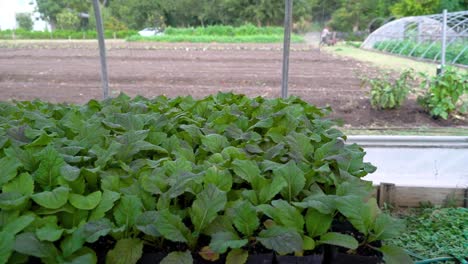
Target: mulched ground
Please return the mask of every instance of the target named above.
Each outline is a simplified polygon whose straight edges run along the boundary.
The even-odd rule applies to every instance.
[[[116,41],[108,43],[108,63],[112,94],[124,92],[130,95],[141,95],[151,97],[163,94],[167,96],[191,95],[198,98],[221,91],[231,91],[251,96],[280,97],[282,58],[281,44],[189,44],[129,43]],[[102,95],[100,76],[99,55],[96,42],[60,42],[21,42],[20,44],[0,43],[0,100],[31,100],[37,98],[53,102],[65,102],[84,103],[91,99],[99,99]],[[305,44],[292,44],[290,68],[290,94],[299,96],[311,103],[322,107],[331,106],[334,111],[331,117],[343,119],[344,123],[353,126],[383,126],[400,127],[468,125],[468,121],[452,120],[447,121],[431,119],[415,102],[415,98],[411,98],[401,109],[382,111],[371,109],[368,98],[368,90],[360,87],[359,73],[373,74],[376,70],[372,66],[364,65],[354,60],[337,57],[323,53]]]

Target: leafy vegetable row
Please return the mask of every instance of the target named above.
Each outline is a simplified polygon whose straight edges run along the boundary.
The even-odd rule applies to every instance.
[[[192,262],[192,255],[187,252],[199,252],[205,259],[216,260],[220,254],[227,254],[227,262],[246,261],[249,252],[273,251],[281,255],[290,254],[303,255],[312,253],[326,243],[355,250],[362,247],[371,247],[384,253],[387,262],[400,262],[406,257],[399,249],[389,245],[374,247],[373,242],[394,237],[402,227],[401,223],[380,212],[374,199],[370,199],[371,183],[359,179],[376,169],[363,161],[364,152],[358,145],[344,145],[345,136],[325,117],[327,109],[319,109],[296,98],[266,100],[227,93],[196,100],[190,97],[144,99],[140,96],[132,99],[124,95],[101,102],[92,100],[86,105],[51,104],[38,101],[0,104],[0,183],[2,190],[0,197],[0,263],[22,263],[32,256],[46,263],[97,263],[100,242],[111,242],[113,247],[106,255],[106,263],[136,263],[145,251],[152,250],[170,253],[163,261]],[[360,235],[332,232],[334,221],[349,221]]]

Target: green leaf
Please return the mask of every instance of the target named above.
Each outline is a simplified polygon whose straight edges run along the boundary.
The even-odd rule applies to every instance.
[[[45,208],[52,209],[57,209],[65,205],[67,202],[69,195],[69,189],[66,187],[58,187],[53,190],[34,194],[30,197],[34,200],[33,201]]]
[[[139,239],[122,239],[118,240],[114,248],[108,252],[106,259],[106,264],[136,264],[141,257],[143,252],[143,242]]]
[[[155,211],[146,211],[141,214],[136,220],[135,224],[137,229],[144,233],[153,237],[160,237],[161,235],[157,229],[156,226],[160,217],[160,213],[159,213]]]
[[[116,222],[118,226],[125,226],[128,228],[132,228],[134,225],[136,220],[143,211],[143,205],[139,197],[132,195],[124,195],[121,199],[119,204],[114,210],[114,215]]]
[[[83,246],[86,240],[86,238],[83,232],[83,227],[78,227],[80,228],[75,229],[72,234],[67,236],[63,239],[61,241],[60,246],[62,250],[64,257],[68,257],[70,256],[75,252],[81,249]]]
[[[335,210],[336,207],[335,196],[329,195],[319,194],[317,195],[312,195],[306,198],[301,202],[293,202],[292,204],[298,207],[303,208],[311,208],[315,209],[321,213],[324,214],[332,214]]]
[[[14,250],[20,253],[27,255],[33,256],[39,258],[49,258],[51,259],[56,257],[58,253],[57,250],[51,242],[39,241],[36,236],[32,233],[23,233],[18,235],[17,234],[14,244]]]
[[[103,149],[96,145],[91,150],[95,152],[97,156],[97,159],[94,166],[104,168],[106,167],[108,162],[119,152],[119,150],[122,146],[121,144],[115,141],[112,141],[109,146],[105,149]]]
[[[274,177],[273,180],[267,179],[263,179],[259,181],[260,183],[260,190],[256,189],[256,190],[259,194],[258,195],[259,202],[262,204],[270,202],[274,197],[284,189],[287,187],[287,183],[285,179],[281,177]]]
[[[34,192],[34,182],[31,175],[27,173],[23,173],[8,183],[3,185],[2,188],[2,192],[18,192],[23,195],[28,196],[33,194]]]
[[[255,179],[260,177],[260,170],[258,166],[255,161],[251,160],[237,160],[237,159],[232,162],[232,168],[235,174],[241,178],[249,183],[253,184],[255,183]]]
[[[269,249],[273,250],[281,255],[283,255],[303,250],[303,241],[301,237],[294,229],[278,226],[277,225],[265,230],[261,231],[257,239],[262,245]]]
[[[206,148],[209,152],[214,153],[219,153],[225,148],[229,146],[229,144],[226,137],[223,136],[218,134],[211,134],[209,135],[204,136],[201,138],[202,144],[202,146]]]
[[[287,164],[283,165],[278,169],[273,171],[274,177],[281,177],[285,180],[287,184],[285,188],[281,192],[282,196],[289,201],[293,201],[298,194],[304,189],[305,183],[305,178],[304,173],[293,161],[289,161]]]
[[[247,262],[248,256],[249,255],[247,251],[240,249],[232,249],[228,254],[226,260],[226,264],[244,264]]]
[[[172,252],[166,256],[163,260],[161,260],[160,264],[193,264],[193,259],[191,254],[190,251],[187,251],[183,252]]]
[[[89,251],[83,254],[78,255],[78,254],[70,256],[68,261],[64,262],[64,264],[93,264],[97,263],[97,258],[95,253],[90,248]]]
[[[384,260],[386,264],[409,264],[413,263],[413,262],[410,256],[402,249],[398,247],[390,245],[384,245],[379,249],[377,249],[383,253],[383,260]]]
[[[308,208],[305,218],[306,228],[309,236],[313,238],[314,238],[321,235],[326,233],[329,229],[332,223],[333,219],[333,215],[331,214],[324,214],[312,208],[310,208],[309,210]]]
[[[13,210],[18,209],[24,206],[27,202],[29,198],[17,192],[11,192],[7,193],[0,193],[0,208],[4,210]]]
[[[205,185],[212,184],[213,184],[221,190],[227,192],[231,190],[233,180],[231,174],[226,170],[221,170],[215,166],[211,166],[213,167],[208,168],[205,173],[205,176],[203,177]]]
[[[226,193],[217,189],[215,185],[210,184],[201,192],[197,196],[196,200],[194,201],[190,211],[190,216],[196,232],[202,232],[216,217],[218,212],[224,209],[225,205],[227,201]]]
[[[248,237],[253,235],[254,231],[258,228],[260,224],[255,207],[251,203],[247,201],[243,201],[234,208],[234,213],[232,217],[232,221],[235,227],[244,235]]]
[[[212,235],[211,240],[211,242],[209,246],[215,253],[223,254],[230,248],[234,249],[243,247],[244,246],[248,243],[248,239],[240,239],[235,233],[229,232],[220,232]]]
[[[119,193],[108,190],[104,190],[101,200],[99,204],[91,213],[89,220],[95,220],[100,219],[105,216],[105,213],[112,209],[114,207],[114,203],[121,198]]]
[[[304,225],[304,219],[299,210],[292,206],[287,202],[283,200],[276,200],[272,202],[273,206],[267,205],[259,205],[257,208],[271,218],[276,222],[281,224],[286,227],[290,228],[294,228],[298,233],[302,233]]]
[[[315,242],[312,238],[308,236],[304,236],[303,239],[303,249],[306,250],[311,250],[315,249]]]
[[[363,203],[363,199],[358,196],[344,196],[336,201],[337,208],[353,225],[356,229],[362,233],[367,236],[377,216],[380,211],[376,202],[375,198],[371,198],[367,203]]]
[[[82,233],[88,243],[93,243],[97,241],[101,236],[105,236],[111,231],[113,227],[111,222],[110,220],[106,218],[102,218],[102,219],[91,221],[86,223],[82,228]]]
[[[72,182],[76,180],[80,175],[81,169],[73,166],[71,166],[65,163],[61,168],[60,171],[60,173],[64,179],[70,182]]]
[[[157,222],[155,222],[155,226],[158,232],[164,237],[169,240],[176,242],[187,242],[190,235],[190,231],[185,225],[180,217],[171,213],[169,210],[166,209],[161,211],[157,212]]]
[[[161,171],[157,171],[150,174],[145,174],[140,177],[140,184],[143,189],[144,190],[152,194],[154,194],[159,195],[164,193],[168,187],[167,177],[164,174],[164,170],[159,170]]]
[[[96,191],[86,196],[77,194],[70,194],[69,199],[71,205],[78,209],[85,210],[91,210],[97,207],[101,200],[102,195],[101,191]]]
[[[36,182],[44,188],[52,188],[58,184],[58,178],[61,174],[61,169],[64,163],[63,159],[57,151],[50,145],[44,149],[40,152],[35,155],[36,159],[40,160],[39,168],[35,172],[33,176]]]
[[[1,231],[0,234],[0,263],[8,263],[8,261],[13,251],[15,240],[15,236],[13,233],[5,231]]]
[[[0,186],[8,182],[12,179],[16,177],[17,173],[17,169],[21,166],[21,164],[17,158],[8,156],[0,159],[0,168],[2,168],[2,172],[0,174]]]
[[[357,248],[359,244],[357,240],[353,237],[349,235],[342,234],[334,232],[330,232],[321,236],[319,241],[317,242],[320,244],[327,244],[339,246],[351,249],[353,249],[353,250]]]
[[[3,231],[10,233],[14,235],[21,232],[21,231],[27,227],[35,220],[35,216],[30,214],[26,215],[23,215],[10,221],[3,227]]]
[[[385,240],[398,237],[405,228],[404,222],[400,219],[396,219],[387,214],[382,213],[377,216],[375,223],[373,227],[373,232],[370,234],[369,241],[370,242],[378,240]]]
[[[62,228],[58,227],[56,223],[46,223],[45,225],[40,228],[36,229],[35,233],[38,239],[42,241],[45,241],[54,242],[60,239],[62,235],[64,230]]]

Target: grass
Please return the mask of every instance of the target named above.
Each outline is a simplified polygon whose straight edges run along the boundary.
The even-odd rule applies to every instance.
[[[150,37],[144,37],[136,35],[128,38],[127,41],[136,42],[181,42],[204,43],[210,43],[214,42],[221,43],[279,43],[283,41],[283,35],[260,35],[238,36],[227,36],[211,35],[213,36],[205,35],[166,35]],[[291,41],[295,43],[300,43],[304,41],[303,37],[296,35],[292,35]]]
[[[430,259],[442,257],[454,257],[461,261],[468,257],[468,253],[466,250],[468,247],[468,208],[426,208],[424,209],[416,209],[401,217],[406,220],[407,226],[407,231],[396,238],[390,240],[391,243],[401,247],[410,252],[414,257],[420,261],[424,259]]]
[[[334,54],[341,56],[348,57],[364,62],[372,64],[380,68],[397,71],[402,71],[406,69],[411,68],[416,72],[423,72],[433,77],[436,73],[437,64],[433,63],[416,61],[415,60],[389,55],[376,52],[369,51],[343,44],[338,45],[324,48],[325,51]]]
[[[283,28],[279,27],[258,27],[251,25],[245,25],[240,27],[224,26],[214,26],[191,28],[167,28],[164,33],[164,35],[151,37],[144,37],[137,35],[132,36],[127,39],[129,41],[164,42],[184,42],[207,43],[215,42],[220,43],[277,43],[282,42],[284,38],[283,33]],[[303,37],[292,34],[292,42],[299,43],[304,41]]]

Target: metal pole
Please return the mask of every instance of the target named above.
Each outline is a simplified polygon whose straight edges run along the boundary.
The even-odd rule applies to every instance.
[[[292,20],[292,14],[293,0],[285,0],[285,10],[284,33],[284,38],[283,57],[282,80],[282,98],[288,98],[288,83],[289,65],[290,43],[291,36]]]
[[[443,16],[442,35],[442,43],[441,56],[441,69],[443,75],[445,65],[446,63],[446,49],[447,31],[447,11],[445,8],[443,11]]]
[[[96,27],[98,35],[99,47],[100,52],[101,70],[101,74],[103,94],[104,99],[107,99],[109,96],[109,84],[107,68],[106,53],[105,43],[104,36],[104,32],[101,14],[100,10],[99,1],[97,0],[93,0],[93,4],[96,22]]]

